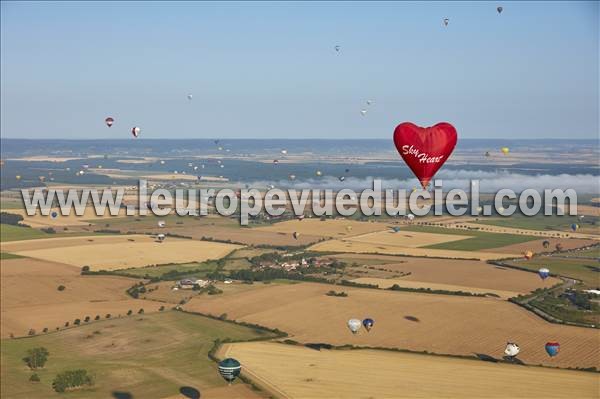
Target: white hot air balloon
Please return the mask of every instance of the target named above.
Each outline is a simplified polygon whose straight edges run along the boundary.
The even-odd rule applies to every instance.
[[[166,225],[165,221],[158,221],[158,223],[157,223],[159,228],[164,228]]]
[[[140,128],[136,126],[131,129],[132,136],[136,138],[139,137],[140,131],[141,133],[141,128]]]
[[[360,112],[362,116],[366,116],[367,112],[367,111],[366,109],[362,109]]]
[[[408,214],[407,217],[407,218],[409,221],[413,221],[415,217],[416,216],[412,214]]]
[[[286,149],[282,149],[281,152],[281,154],[286,155],[288,154],[288,150]]]
[[[188,100],[192,100],[193,96],[192,94],[188,94],[187,97]]]
[[[348,319],[347,325],[350,330],[353,334],[357,334],[360,329],[362,325],[362,321],[358,319],[350,319],[349,321]]]
[[[520,350],[519,346],[515,343],[508,342],[504,351],[504,352],[508,357],[513,358],[517,356],[519,354]]]

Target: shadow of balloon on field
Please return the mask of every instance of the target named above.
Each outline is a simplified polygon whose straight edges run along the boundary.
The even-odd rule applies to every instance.
[[[495,363],[499,361],[499,360],[487,354],[475,353],[476,357],[481,360]]]
[[[201,396],[200,391],[192,387],[186,386],[180,388],[179,392],[187,398],[192,399],[199,399]]]
[[[117,391],[113,391],[112,393],[112,397],[116,399],[133,399],[133,395],[131,393],[127,392]]]
[[[504,361],[514,364],[521,365],[525,365],[521,360],[516,358],[512,358],[509,356],[505,356],[503,357]]]
[[[420,321],[417,317],[408,315],[403,317],[405,318],[403,319],[405,319],[409,321],[416,322],[420,322]]]

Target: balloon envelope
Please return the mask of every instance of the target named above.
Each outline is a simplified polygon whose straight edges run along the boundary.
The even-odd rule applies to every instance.
[[[220,362],[218,367],[220,375],[228,382],[230,383],[236,379],[240,375],[241,369],[241,365],[236,359],[230,358],[226,358]]]
[[[131,132],[133,136],[133,137],[137,138],[139,135],[141,131],[142,130],[138,127],[133,127],[131,130]]]
[[[502,147],[501,150],[502,153],[506,155],[507,154],[511,151],[510,150],[508,147]]]
[[[374,324],[374,320],[370,318],[365,318],[362,323],[365,328],[368,332],[372,328]]]
[[[554,357],[554,356],[558,355],[558,354],[560,350],[560,344],[557,342],[548,342],[547,344],[546,342],[545,349],[546,351],[550,357]]]
[[[348,327],[353,334],[356,334],[360,329],[362,325],[362,321],[358,319],[349,319],[347,323]]]
[[[548,268],[540,268],[538,271],[538,273],[540,277],[543,280],[549,277],[550,273],[550,272]]]
[[[114,119],[111,117],[107,117],[105,120],[106,125],[109,127],[111,127],[113,124],[114,123]]]
[[[508,342],[507,344],[504,352],[507,356],[514,357],[520,352],[520,350],[519,346],[515,343]]]
[[[445,122],[439,123],[431,127],[424,128],[416,125],[410,122],[403,122],[396,127],[394,133],[394,143],[398,152],[425,189],[436,173],[448,159],[452,153],[457,143],[457,133],[455,128],[450,124]]]

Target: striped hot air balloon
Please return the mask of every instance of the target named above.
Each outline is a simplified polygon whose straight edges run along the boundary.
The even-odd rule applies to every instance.
[[[538,273],[541,279],[544,280],[549,277],[550,273],[549,269],[547,268],[540,268],[538,271]]]
[[[240,375],[241,369],[241,365],[236,359],[230,358],[226,358],[220,362],[218,367],[220,375],[230,384]]]
[[[557,342],[547,342],[545,346],[545,349],[549,356],[552,357],[557,356],[560,350],[560,344]]]
[[[136,126],[131,129],[131,134],[132,132],[133,137],[137,138],[139,135],[141,131],[141,129],[140,128]]]

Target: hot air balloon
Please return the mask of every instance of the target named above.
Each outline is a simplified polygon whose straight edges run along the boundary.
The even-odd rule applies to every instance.
[[[221,147],[220,145],[217,149],[220,151],[224,150],[223,149],[222,145]]]
[[[158,225],[159,228],[164,228],[166,225],[165,221],[158,221],[157,225]]]
[[[282,149],[281,152],[281,154],[286,155],[288,154],[288,151],[286,149]]]
[[[362,325],[362,321],[358,319],[350,319],[349,321],[348,319],[347,325],[350,330],[353,334],[357,334],[360,329]]]
[[[163,161],[162,159],[160,162],[161,165],[164,165],[165,163],[164,159]]]
[[[396,226],[395,226],[391,229],[396,233],[397,233],[401,231],[400,227]]]
[[[279,163],[279,160],[275,159],[274,161],[273,159],[273,164],[276,165]]]
[[[350,169],[348,168],[346,168],[345,171],[346,174],[350,172]]]
[[[524,254],[523,253],[525,259],[529,260],[533,258],[534,254],[532,251],[528,250],[529,251],[525,251]]]
[[[483,209],[480,205],[478,208],[477,206],[477,213],[480,214],[482,213]]]
[[[543,246],[544,248],[548,248],[550,245],[550,241],[546,240],[543,241]]]
[[[370,331],[374,324],[374,320],[370,318],[367,318],[362,321],[362,324],[368,332]]]
[[[338,52],[340,51],[341,47],[340,45],[335,45],[337,46],[334,46],[335,51]]]
[[[50,214],[50,216],[52,219],[56,219],[58,216],[58,212],[54,211],[53,210]]]
[[[575,223],[572,223],[570,227],[573,232],[577,231],[579,229],[579,225]]]
[[[193,96],[192,94],[188,94],[187,97],[188,100],[192,100]]]
[[[43,183],[45,180],[45,176],[40,176],[38,177],[40,181],[41,182]]]
[[[507,356],[513,359],[517,356],[520,351],[520,350],[519,346],[515,343],[508,342],[506,345],[504,352]]]
[[[297,240],[299,238],[300,234],[301,233],[295,232],[293,234],[293,238]]]
[[[486,157],[490,157],[491,155],[489,151],[486,151],[485,154]]]
[[[165,234],[161,234],[163,233],[159,234],[158,233],[157,238],[159,242],[163,242],[165,239]]]
[[[502,13],[503,9],[504,8],[500,6],[498,8],[497,6],[497,11],[500,15]]]
[[[131,134],[132,132],[133,137],[137,138],[139,135],[141,131],[141,129],[140,128],[136,126],[131,129]]]
[[[363,108],[360,112],[362,116],[365,116],[367,114],[367,110],[364,109]]]
[[[19,181],[21,180],[21,176],[20,175],[16,175],[15,178],[18,182]]]
[[[439,123],[431,127],[424,128],[409,122],[403,122],[395,128],[393,137],[395,146],[398,152],[404,161],[419,180],[425,190],[430,181],[451,155],[456,145],[458,137],[456,130],[451,124],[445,122]]]
[[[367,105],[371,105],[373,101],[374,100],[367,100],[366,103]]]
[[[315,173],[317,177],[318,175],[318,177],[322,176],[322,172],[319,170],[318,169]]]
[[[550,273],[549,269],[545,268],[540,268],[538,271],[538,273],[541,279],[544,280],[549,277]]]
[[[552,357],[557,356],[560,350],[560,344],[557,342],[547,342],[545,345],[545,349],[549,356]]]
[[[505,210],[505,208],[501,206],[497,209],[497,210],[499,214],[503,214]]]
[[[198,170],[198,166],[195,166],[194,165],[193,170],[197,171],[195,170]]]
[[[292,181],[296,179],[296,175],[292,174],[291,174],[288,176],[289,180],[293,180]]]
[[[297,218],[300,222],[301,221],[305,218],[305,216],[303,213],[302,215],[298,215]]]
[[[448,26],[449,22],[449,18],[444,18],[443,21],[444,26]]]
[[[345,180],[345,176],[341,176],[338,178],[340,182],[346,181]]]
[[[111,117],[107,117],[105,120],[105,124],[110,128],[113,124],[114,123],[114,119]]]
[[[500,149],[503,154],[505,155],[509,154],[510,150],[508,147],[501,147],[501,149]]]
[[[410,213],[407,216],[407,218],[411,223],[414,219],[415,217],[416,216]]]
[[[352,231],[352,226],[348,225],[347,227],[346,225],[346,231],[348,232]]]
[[[241,364],[235,359],[231,358],[227,358],[219,362],[218,366],[220,375],[230,384],[240,375],[241,369]]]

